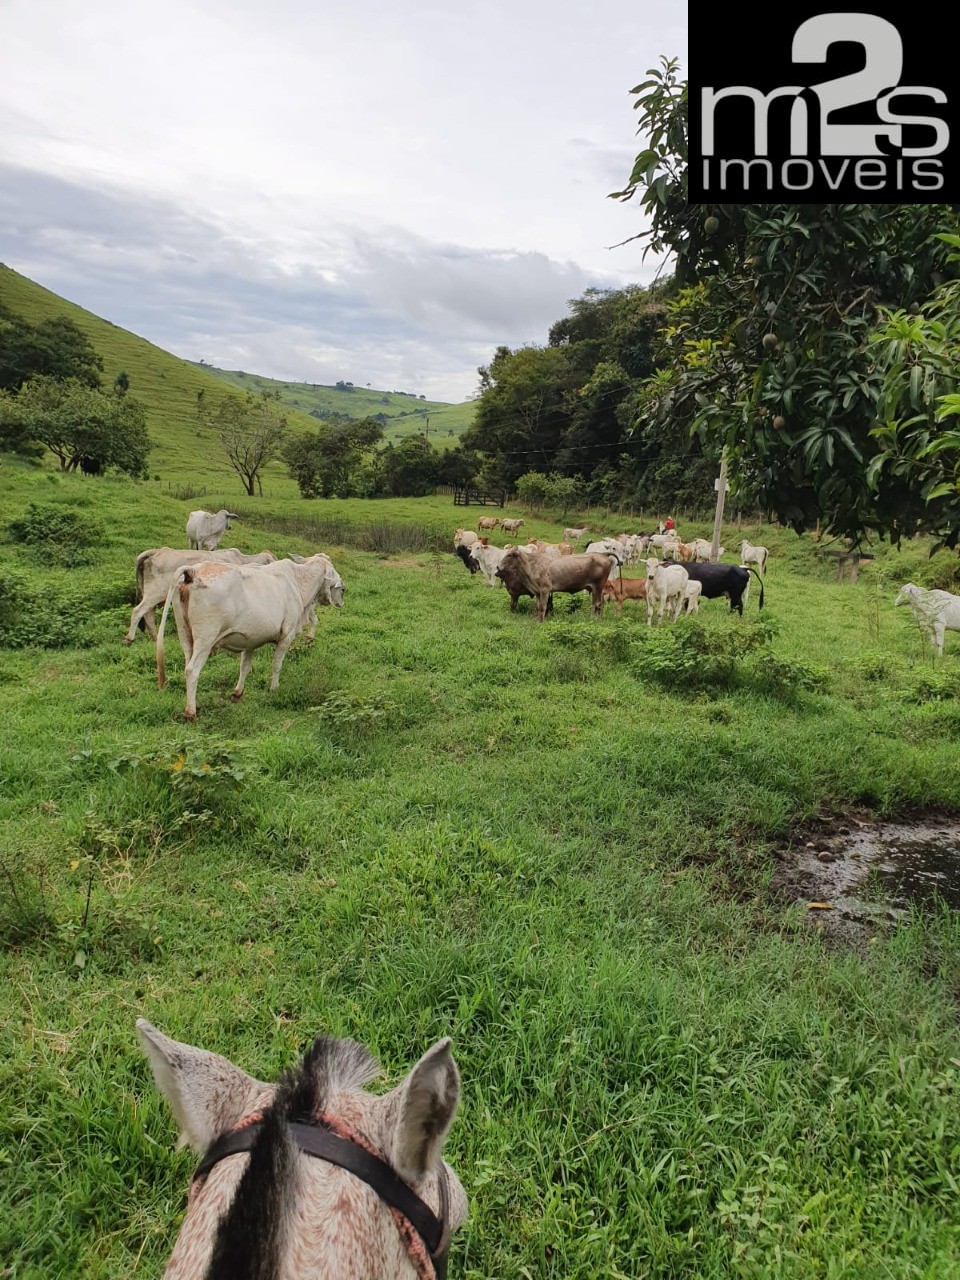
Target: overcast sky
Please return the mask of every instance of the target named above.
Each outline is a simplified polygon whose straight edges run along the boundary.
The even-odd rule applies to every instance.
[[[418,0],[197,0],[2,0],[0,7],[0,260],[58,293],[182,356],[281,378],[366,383],[457,401],[476,391],[476,370],[500,343],[544,342],[549,326],[586,287],[650,280],[655,266],[634,245],[610,248],[640,229],[639,208],[605,198],[625,183],[637,148],[630,90],[663,53],[686,60],[686,6],[659,0],[488,0],[484,5]]]

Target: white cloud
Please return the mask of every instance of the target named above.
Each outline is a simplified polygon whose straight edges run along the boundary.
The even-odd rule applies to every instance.
[[[605,199],[627,177],[635,148],[629,89],[661,53],[685,55],[685,29],[667,0],[601,0],[587,9],[571,0],[491,0],[482,8],[451,10],[421,0],[402,6],[371,0],[336,6],[305,0],[140,0],[101,0],[91,7],[54,0],[6,0],[0,54],[0,154],[21,176],[3,202],[0,256],[52,288],[70,284],[69,296],[120,324],[139,313],[160,327],[145,335],[186,354],[195,341],[249,353],[249,360],[310,359],[315,367],[342,355],[440,380],[453,397],[473,390],[477,349],[540,338],[586,284],[651,278],[637,245],[609,249],[639,229],[639,209]]]

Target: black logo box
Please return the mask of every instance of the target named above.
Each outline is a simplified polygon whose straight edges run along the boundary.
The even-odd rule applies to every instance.
[[[822,203],[960,204],[960,67],[955,44],[934,20],[910,21],[903,6],[871,5],[869,11],[827,10],[817,5],[769,6],[754,20],[763,26],[753,37],[747,21],[704,5],[689,17],[689,201],[709,204]]]

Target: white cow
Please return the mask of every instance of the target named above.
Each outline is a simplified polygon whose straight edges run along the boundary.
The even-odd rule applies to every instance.
[[[462,546],[467,547],[471,547],[478,542],[478,536],[475,531],[456,528],[454,536],[454,545],[455,549]]]
[[[132,613],[129,629],[122,642],[127,645],[133,643],[141,619],[149,637],[156,639],[154,609],[163,605],[173,577],[179,567],[204,562],[216,562],[232,564],[266,564],[275,561],[276,557],[268,551],[249,556],[233,548],[211,552],[207,551],[183,550],[162,547],[147,550],[139,554],[136,561],[136,576],[139,600]]]
[[[690,579],[687,583],[685,594],[683,611],[688,615],[699,612],[699,606],[702,594],[702,582]]]
[[[694,550],[693,559],[694,563],[706,563],[710,562],[712,554],[712,540],[697,538],[693,543]],[[725,552],[725,548],[718,546],[718,561]]]
[[[894,601],[895,606],[909,605],[916,621],[921,630],[926,633],[937,655],[942,656],[946,630],[960,632],[960,596],[941,590],[927,590],[908,583],[903,586]]]
[[[270,690],[276,690],[285,654],[302,628],[310,623],[313,608],[319,603],[342,606],[344,587],[327,556],[315,555],[298,564],[286,559],[262,566],[234,566],[213,562],[182,566],[175,575],[167,596],[157,635],[157,674],[160,689],[166,682],[164,659],[164,630],[168,612],[173,603],[179,638],[184,652],[186,687],[185,718],[196,719],[196,688],[201,671],[211,653],[220,650],[241,654],[239,678],[232,695],[234,701],[241,697],[252,663],[252,653],[266,644],[274,644]]]
[[[665,610],[670,605],[670,620],[676,620],[684,606],[689,576],[686,569],[680,565],[665,566],[655,557],[651,557],[646,560],[647,570],[647,623],[651,626],[654,608],[658,610],[658,625],[662,622]]]
[[[741,565],[755,564],[760,575],[764,576],[768,555],[767,547],[751,545],[746,539],[741,542]]]
[[[504,585],[502,581],[496,577],[496,571],[506,550],[496,547],[483,545],[478,542],[470,550],[471,555],[477,562],[487,584],[491,588]]]
[[[626,560],[626,554],[622,545],[615,538],[604,538],[589,543],[586,550],[586,554],[597,553],[604,553],[612,558],[613,562],[608,581],[613,581],[619,579],[621,566]]]
[[[671,533],[662,535],[658,533],[649,538],[648,548],[659,552],[664,559],[670,558],[676,555],[679,549],[680,542],[678,537]]]
[[[568,528],[564,530],[564,540],[573,543],[578,542],[588,531],[588,527],[582,527],[578,528]]]
[[[190,548],[195,549],[212,551],[217,548],[232,520],[240,520],[240,516],[221,508],[217,513],[211,513],[204,510],[191,511],[186,523],[186,531]]]

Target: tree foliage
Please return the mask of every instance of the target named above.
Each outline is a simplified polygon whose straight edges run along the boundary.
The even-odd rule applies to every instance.
[[[56,317],[33,325],[7,309],[0,307],[0,390],[16,391],[30,379],[43,376],[61,380],[73,379],[91,388],[99,387],[104,363],[78,326],[66,317]]]
[[[512,487],[520,476],[534,470],[587,477],[619,467],[625,441],[633,426],[633,414],[624,412],[641,382],[653,372],[656,333],[663,316],[665,288],[650,290],[635,286],[621,290],[590,289],[569,303],[569,313],[551,327],[546,347],[498,348],[490,365],[480,368],[480,394],[474,422],[462,438],[465,447],[479,451],[485,458],[482,480],[488,488]]]
[[[372,418],[354,420],[325,422],[312,432],[307,432],[290,439],[282,454],[291,476],[295,479],[303,498],[319,498],[359,496],[373,484],[372,478],[365,483],[364,468],[371,452],[383,437],[382,425]]]
[[[208,414],[205,401],[198,393],[198,414],[203,425],[216,430],[222,447],[232,468],[241,480],[248,495],[253,496],[257,490],[262,497],[262,470],[280,451],[285,437],[287,420],[281,406],[279,393],[263,391],[258,396],[248,392],[245,396],[227,395],[221,400],[212,416]]]
[[[382,490],[387,497],[413,497],[424,496],[432,492],[437,482],[438,470],[437,452],[423,435],[412,435],[404,438],[395,445],[390,445],[378,456],[382,474]]]
[[[0,394],[0,439],[8,444],[36,440],[57,457],[62,471],[82,470],[85,474],[100,474],[112,468],[137,478],[144,475],[150,446],[144,409],[134,397],[111,395],[73,378],[62,380],[49,376],[32,378],[15,395],[9,392]]]
[[[915,471],[878,462],[890,440],[876,430],[885,381],[873,337],[886,312],[919,308],[951,271],[947,249],[937,231],[956,228],[957,215],[944,206],[818,205],[691,206],[687,203],[686,136],[687,95],[673,61],[665,60],[635,90],[640,132],[647,142],[619,199],[637,198],[652,225],[643,235],[649,250],[673,254],[680,291],[668,301],[658,354],[661,367],[637,400],[638,419],[663,428],[675,423],[727,452],[736,489],[799,530],[821,521],[827,528],[858,541],[871,529],[897,538],[923,527],[943,528],[950,523],[946,509],[934,510],[927,501],[932,488]]]

